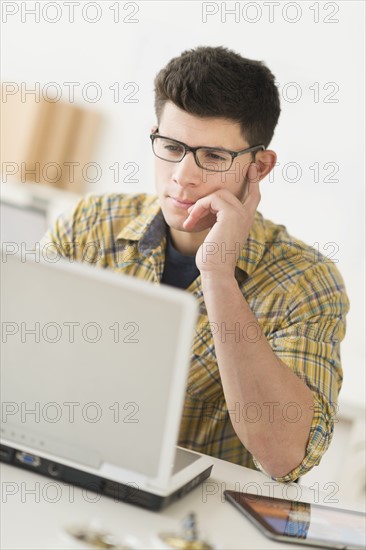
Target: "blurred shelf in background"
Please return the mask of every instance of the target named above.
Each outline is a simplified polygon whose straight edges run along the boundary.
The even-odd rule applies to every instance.
[[[45,98],[36,93],[24,93],[23,87],[12,83],[4,83],[1,87],[1,165],[2,181],[11,182],[34,183],[78,193],[85,192],[89,169],[99,165],[91,161],[102,118],[100,112],[88,105],[77,105],[72,102],[61,101],[57,98]]]

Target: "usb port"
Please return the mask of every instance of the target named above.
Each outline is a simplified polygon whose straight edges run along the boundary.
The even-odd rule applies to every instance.
[[[34,467],[39,467],[41,464],[41,459],[37,456],[24,452],[17,452],[15,456],[17,461],[21,462],[21,463]]]
[[[11,462],[12,457],[14,453],[14,451],[10,448],[4,447],[6,446],[1,446],[0,449],[0,460],[6,462]]]

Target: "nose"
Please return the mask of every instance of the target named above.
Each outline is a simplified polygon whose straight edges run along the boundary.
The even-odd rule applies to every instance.
[[[191,151],[188,151],[183,159],[179,163],[173,164],[174,168],[172,177],[174,182],[180,185],[185,186],[194,186],[198,185],[201,181],[202,177],[202,169],[197,165],[195,160],[194,155]]]

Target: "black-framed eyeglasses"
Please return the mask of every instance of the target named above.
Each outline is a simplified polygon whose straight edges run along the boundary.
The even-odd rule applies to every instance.
[[[195,147],[191,147],[182,142],[158,134],[157,130],[149,136],[152,142],[152,148],[155,155],[159,158],[166,161],[176,163],[181,162],[188,152],[192,152],[194,156],[196,164],[201,168],[208,171],[217,172],[223,172],[230,169],[235,158],[243,154],[265,149],[265,145],[258,145],[236,152],[220,148],[208,147],[203,146]]]

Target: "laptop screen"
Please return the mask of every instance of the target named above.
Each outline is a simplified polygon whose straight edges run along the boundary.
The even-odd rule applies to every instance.
[[[22,262],[18,257],[10,256],[2,264],[3,365],[1,397],[5,404],[2,436],[8,441],[24,445],[94,469],[108,464],[152,478],[162,475],[173,463],[183,403],[196,311],[195,299],[185,292],[165,287],[160,287],[93,267],[71,264],[62,259],[55,265],[34,261]]]

